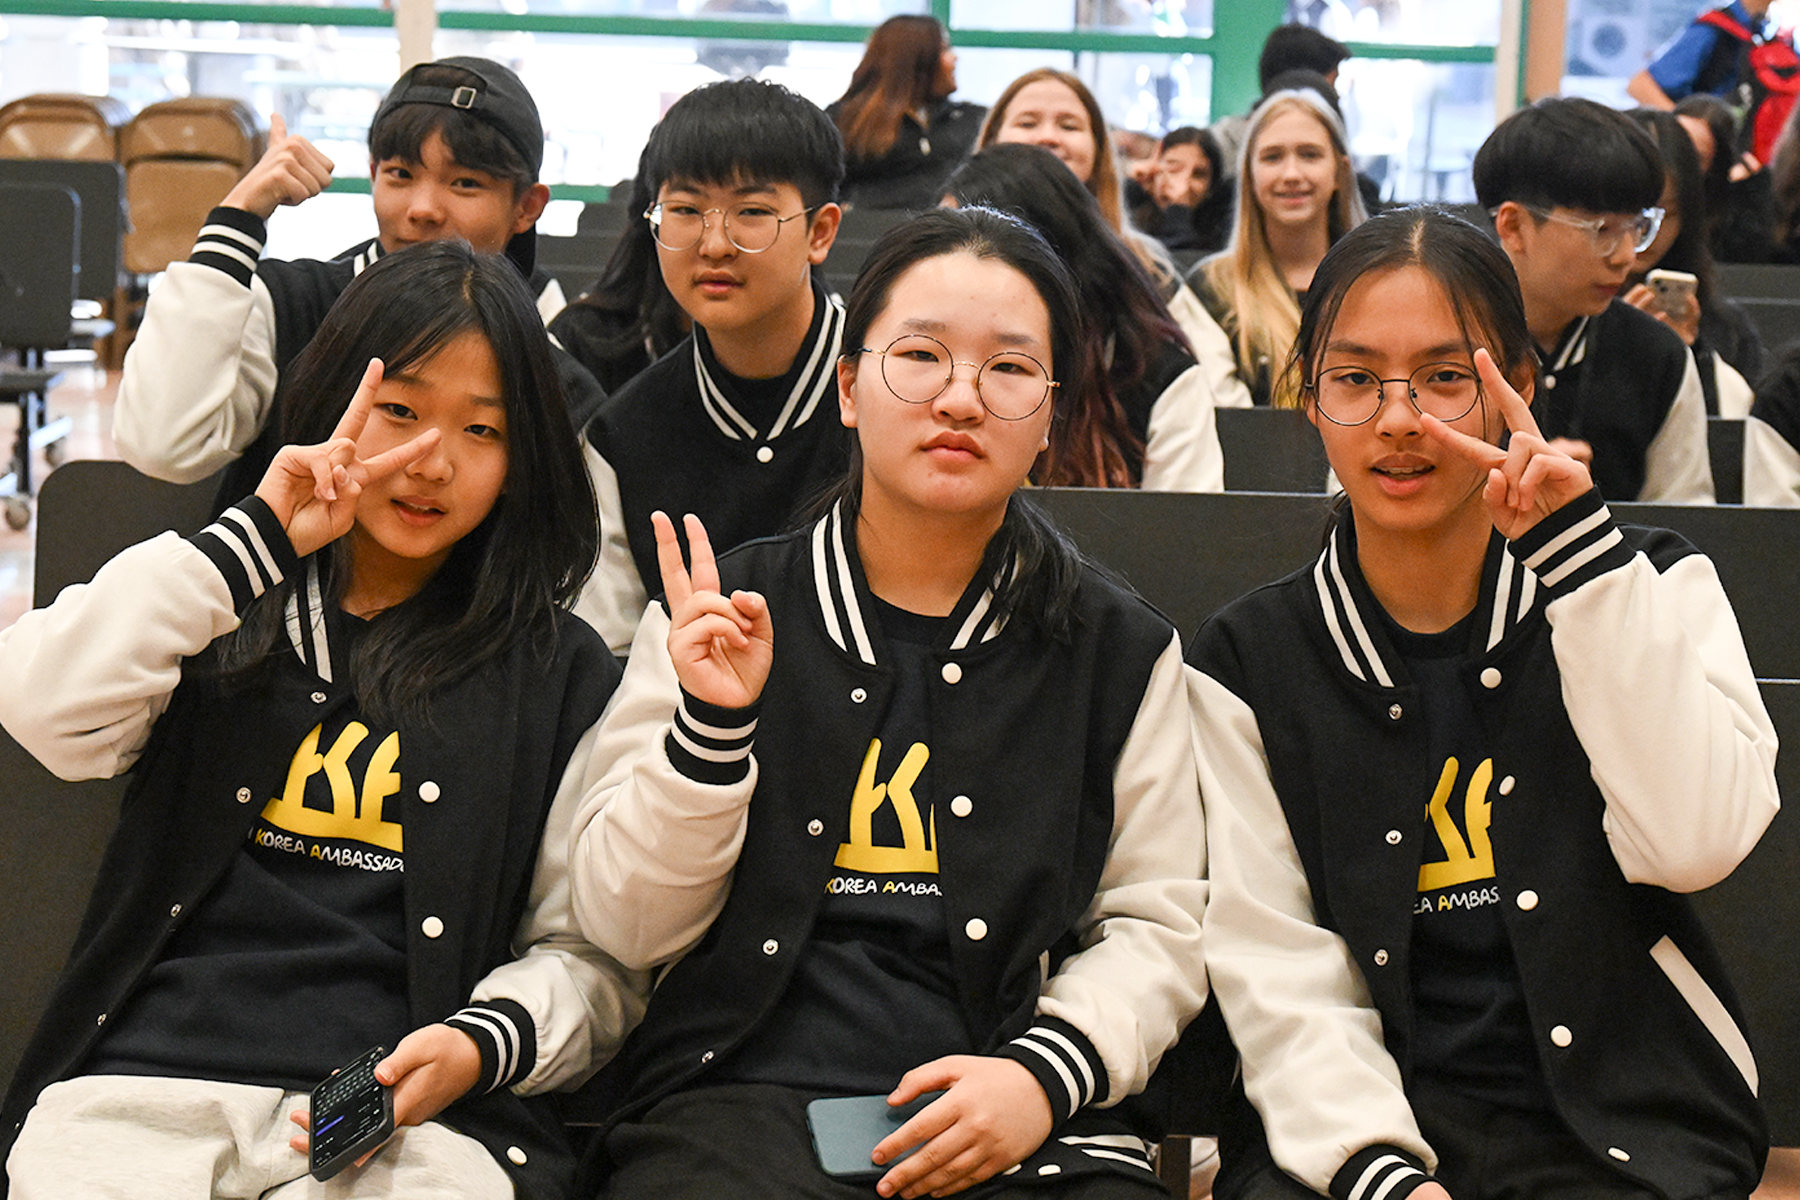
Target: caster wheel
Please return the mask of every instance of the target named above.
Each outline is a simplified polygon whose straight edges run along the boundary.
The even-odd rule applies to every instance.
[[[4,498],[4,515],[7,526],[16,531],[25,529],[30,522],[31,514],[30,501],[25,498],[15,496]]]
[[[66,440],[60,438],[45,446],[43,451],[46,463],[49,467],[54,468],[61,466],[66,461],[67,455]]]

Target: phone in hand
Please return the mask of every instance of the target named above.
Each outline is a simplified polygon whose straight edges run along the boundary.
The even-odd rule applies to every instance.
[[[1644,277],[1653,294],[1655,307],[1659,312],[1671,317],[1684,317],[1696,293],[1698,280],[1694,274],[1658,268],[1651,271]]]
[[[944,1093],[931,1091],[902,1106],[889,1106],[885,1094],[822,1098],[807,1104],[806,1115],[819,1165],[830,1176],[852,1182],[875,1182],[895,1164],[912,1153],[916,1146],[883,1166],[873,1165],[871,1157],[875,1147],[923,1108]]]
[[[374,1069],[389,1053],[380,1045],[367,1051],[320,1083],[311,1093],[309,1173],[320,1182],[327,1181],[389,1138],[395,1130],[392,1089],[376,1080]]]

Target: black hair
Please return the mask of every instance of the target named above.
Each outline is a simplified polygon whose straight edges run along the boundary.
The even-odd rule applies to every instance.
[[[598,510],[544,331],[529,290],[515,268],[504,257],[478,254],[458,239],[415,246],[383,257],[357,277],[334,304],[315,337],[283,375],[277,392],[283,444],[313,445],[329,440],[371,357],[382,358],[387,375],[399,375],[468,332],[485,337],[499,365],[506,416],[507,471],[504,489],[484,521],[456,544],[444,563],[417,594],[375,617],[352,655],[349,678],[360,706],[372,719],[390,721],[397,715],[428,717],[431,696],[530,637],[547,654],[555,634],[554,610],[570,606],[593,566],[598,548]],[[256,600],[221,654],[221,666],[229,676],[286,649],[285,606],[301,580],[291,577]],[[351,581],[350,538],[341,538],[319,553],[330,604],[339,604]]]
[[[1422,269],[1441,284],[1469,346],[1486,348],[1506,378],[1517,387],[1528,377],[1535,378],[1538,358],[1528,327],[1515,270],[1510,259],[1490,234],[1471,223],[1433,206],[1417,206],[1392,210],[1365,221],[1334,244],[1316,270],[1302,309],[1300,327],[1286,368],[1302,385],[1315,379],[1324,348],[1347,293],[1359,281],[1377,272],[1411,266]],[[1290,394],[1305,395],[1298,386]]]
[[[1340,96],[1336,88],[1320,72],[1304,69],[1295,69],[1282,72],[1271,78],[1264,92],[1264,99],[1278,92],[1288,90],[1309,90],[1317,93],[1342,121],[1343,115]]]
[[[1040,146],[1002,142],[977,153],[952,176],[947,189],[959,205],[991,207],[1021,218],[1048,241],[1072,272],[1085,324],[1081,350],[1088,386],[1072,392],[1067,385],[1038,483],[1078,486],[1131,486],[1130,462],[1141,462],[1143,446],[1129,424],[1120,397],[1139,385],[1165,342],[1187,347],[1186,339],[1139,259],[1107,225],[1094,198],[1057,157]]]
[[[1498,125],[1477,152],[1473,165],[1473,181],[1480,204],[1491,211],[1507,201],[1542,209],[1560,206],[1600,213],[1633,213],[1656,204],[1664,185],[1662,158],[1647,134],[1622,113],[1589,99],[1552,97],[1515,112]]]
[[[885,312],[895,283],[913,265],[940,256],[963,254],[1002,263],[1023,275],[1042,299],[1049,314],[1053,362],[1049,365],[1067,392],[1066,364],[1075,361],[1081,328],[1075,285],[1059,254],[1034,230],[1018,218],[985,207],[931,210],[890,228],[872,249],[846,303],[843,345],[853,370],[872,324]],[[984,560],[984,571],[1012,564],[994,594],[993,610],[1001,620],[1048,638],[1066,641],[1072,634],[1083,559],[1069,538],[1020,492],[1015,492]],[[846,521],[854,521],[861,510],[862,464],[860,442],[852,440],[848,474],[821,502],[821,509],[841,504]]]
[[[1737,159],[1737,119],[1732,109],[1720,98],[1707,93],[1694,93],[1677,102],[1674,111],[1678,118],[1684,116],[1701,120],[1706,124],[1714,143],[1714,151],[1711,161],[1702,168],[1702,174],[1708,236],[1710,243],[1722,223],[1729,201],[1732,168]]]
[[[1676,219],[1680,230],[1656,266],[1691,273],[1697,277],[1696,297],[1703,315],[1718,302],[1716,271],[1707,242],[1708,226],[1701,170],[1692,140],[1675,113],[1639,107],[1625,114],[1651,134],[1664,160],[1666,180],[1673,180],[1676,190],[1674,211],[1665,214],[1665,220]]]
[[[1285,24],[1271,31],[1264,43],[1258,63],[1259,85],[1265,95],[1281,89],[1271,86],[1275,77],[1289,70],[1309,70],[1325,77],[1337,69],[1343,61],[1352,56],[1345,44],[1309,26],[1298,24]]]
[[[369,154],[374,163],[395,159],[416,163],[422,161],[423,146],[432,133],[439,133],[457,164],[481,172],[511,183],[515,201],[537,181],[537,172],[497,127],[465,110],[441,104],[408,102],[390,110],[372,123],[368,133]],[[416,68],[410,77],[414,84],[451,88],[480,85],[480,77],[458,66],[437,62]]]
[[[652,131],[641,162],[653,196],[669,183],[725,185],[742,182],[768,185],[786,183],[797,187],[808,209],[836,200],[846,167],[842,136],[830,119],[813,103],[782,85],[746,78],[706,84],[680,98]]]

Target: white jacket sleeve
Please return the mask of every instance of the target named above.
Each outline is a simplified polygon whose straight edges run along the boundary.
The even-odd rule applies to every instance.
[[[1215,419],[1212,392],[1203,366],[1197,363],[1177,377],[1154,403],[1150,414],[1141,487],[1145,490],[1176,492],[1220,492],[1224,490],[1224,462]]]
[[[1744,462],[1744,505],[1749,506],[1780,507],[1800,507],[1800,449],[1791,444],[1771,425],[1756,417],[1746,419]]]
[[[1322,1195],[1351,1156],[1373,1145],[1395,1145],[1435,1167],[1435,1157],[1418,1130],[1367,988],[1342,938],[1317,924],[1310,888],[1273,785],[1257,718],[1245,702],[1210,676],[1189,671],[1193,724],[1207,813],[1206,837],[1212,887],[1204,925],[1205,955],[1214,993],[1240,1053],[1246,1094],[1263,1118],[1274,1162]]]
[[[598,560],[574,608],[574,612],[597,631],[615,656],[628,653],[649,598],[630,550],[617,475],[601,454],[584,438],[583,453],[595,490],[599,512],[601,542]]]
[[[705,783],[676,768],[669,749],[684,700],[666,646],[670,620],[660,605],[650,605],[638,629],[625,674],[601,722],[592,757],[592,782],[574,816],[570,855],[571,894],[578,925],[587,938],[633,970],[649,970],[676,959],[696,943],[722,909],[747,826],[748,806],[758,775],[748,747],[755,721],[740,729],[703,728],[708,734],[734,736],[741,747],[742,777],[728,783]]]
[[[1534,530],[1514,546],[1551,594],[1546,610],[1566,710],[1591,764],[1591,773],[1607,804],[1603,827],[1626,879],[1679,892],[1697,891],[1723,880],[1751,850],[1780,806],[1774,773],[1777,738],[1754,677],[1733,612],[1709,558],[1689,553],[1660,569],[1640,552],[1632,555],[1597,496],[1584,510],[1553,514],[1556,530]]]
[[[276,387],[274,310],[268,288],[254,272],[262,247],[262,223],[249,213],[229,225],[210,221],[202,230],[190,261],[172,264],[146,303],[142,323],[125,359],[113,416],[113,435],[121,456],[141,472],[173,482],[190,483],[206,478],[232,461],[256,438],[267,418]]]
[[[1715,497],[1707,435],[1704,395],[1695,361],[1689,351],[1679,391],[1663,423],[1646,452],[1646,477],[1637,501],[1672,504],[1714,504]]]
[[[1253,402],[1248,386],[1238,373],[1236,357],[1228,335],[1192,290],[1183,284],[1169,304],[1171,313],[1188,338],[1195,356],[1204,369],[1214,404],[1218,407],[1253,407]]]

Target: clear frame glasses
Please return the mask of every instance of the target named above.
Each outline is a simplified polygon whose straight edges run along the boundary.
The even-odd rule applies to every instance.
[[[1408,398],[1416,410],[1448,422],[1457,420],[1472,410],[1482,397],[1482,390],[1474,366],[1462,363],[1436,362],[1423,365],[1406,378],[1382,379],[1373,371],[1359,365],[1324,368],[1309,386],[1313,390],[1319,413],[1338,426],[1358,426],[1376,417],[1386,397],[1387,384],[1406,384]]]
[[[719,214],[725,236],[732,245],[744,253],[760,253],[772,248],[785,223],[807,216],[814,210],[809,207],[788,217],[780,217],[767,205],[743,204],[728,211],[722,208],[701,209],[689,203],[660,201],[651,205],[642,215],[649,223],[653,238],[663,248],[673,251],[685,251],[698,245],[711,225],[710,216]]]
[[[950,387],[957,364],[975,367],[975,391],[986,411],[1000,420],[1020,421],[1036,413],[1060,384],[1050,379],[1048,370],[1033,356],[1012,350],[996,353],[980,363],[955,360],[947,346],[931,336],[910,333],[896,338],[885,349],[861,348],[855,353],[880,355],[882,376],[888,388],[902,401],[912,404],[928,404]]]
[[[1665,215],[1661,207],[1652,206],[1622,221],[1616,218],[1600,218],[1586,219],[1571,217],[1548,210],[1526,205],[1526,210],[1537,216],[1589,232],[1597,257],[1610,258],[1623,243],[1630,243],[1634,253],[1642,252],[1654,241]]]

